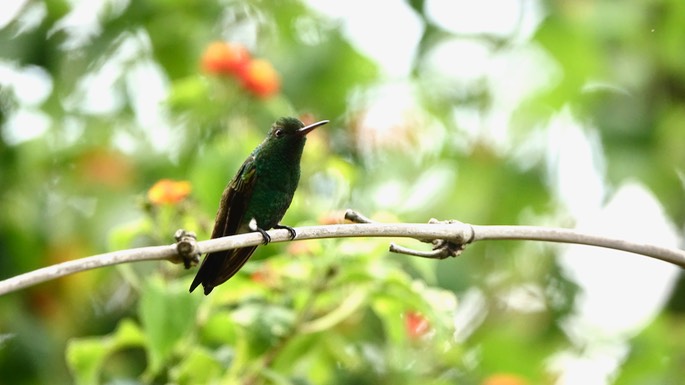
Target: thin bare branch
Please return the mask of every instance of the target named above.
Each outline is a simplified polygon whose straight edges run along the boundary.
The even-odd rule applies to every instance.
[[[473,242],[485,240],[533,240],[587,245],[624,251],[639,254],[664,261],[685,268],[685,250],[670,248],[644,243],[580,232],[572,229],[554,228],[530,226],[479,226],[473,225],[474,235]]]
[[[590,245],[626,251],[672,263],[685,269],[685,251],[669,248],[583,233],[571,229],[546,228],[527,226],[477,226],[454,221],[423,224],[407,223],[362,223],[301,227],[296,229],[296,240],[331,238],[362,237],[404,237],[427,241],[436,240],[453,249],[476,241],[489,240],[532,240]],[[184,255],[195,255],[262,244],[263,239],[260,233],[248,233],[197,242],[185,242],[171,245],[139,248],[108,253],[53,265],[0,281],[0,295],[19,290],[40,283],[78,272],[128,262],[165,259],[179,263],[179,244]],[[273,242],[291,241],[289,231],[285,229],[275,229],[268,232]]]

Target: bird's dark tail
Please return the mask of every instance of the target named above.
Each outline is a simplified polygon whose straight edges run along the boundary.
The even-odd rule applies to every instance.
[[[217,286],[225,282],[238,272],[247,261],[253,253],[257,246],[249,247],[225,251],[221,251],[207,254],[198,271],[190,287],[190,292],[193,292],[198,285],[202,283],[204,290],[204,294],[207,295]]]

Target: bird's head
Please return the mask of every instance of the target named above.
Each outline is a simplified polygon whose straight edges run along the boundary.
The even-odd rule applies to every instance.
[[[305,126],[299,119],[291,117],[281,117],[272,126],[269,135],[269,139],[283,139],[289,137],[298,137],[302,138],[316,128],[328,123],[328,120],[321,121]]]

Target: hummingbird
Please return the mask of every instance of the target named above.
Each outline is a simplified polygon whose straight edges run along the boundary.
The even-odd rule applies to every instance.
[[[305,126],[299,119],[291,117],[281,117],[273,124],[265,140],[252,151],[223,192],[211,237],[212,239],[225,236],[256,231],[261,233],[265,246],[271,239],[266,230],[273,228],[282,228],[289,230],[292,240],[297,234],[292,227],[281,225],[280,222],[290,205],[300,179],[300,162],[307,134],[330,121],[324,120]],[[257,246],[207,253],[190,287],[191,293],[199,284],[203,285],[205,295],[209,294],[215,287],[225,282],[238,272],[254,252]]]

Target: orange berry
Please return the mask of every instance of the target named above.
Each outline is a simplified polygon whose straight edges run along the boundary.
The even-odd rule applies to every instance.
[[[280,77],[269,61],[261,59],[256,59],[250,61],[243,69],[240,75],[244,87],[259,97],[265,98],[270,96],[279,91],[280,87]]]
[[[147,197],[150,202],[155,205],[170,204],[174,204],[178,203],[187,197],[191,191],[191,184],[187,181],[175,181],[168,179],[162,179],[157,182],[148,190]]]
[[[229,74],[239,74],[244,66],[250,61],[250,55],[246,48],[240,44],[236,43],[229,43],[218,41],[210,44],[205,50],[201,59],[201,65],[203,70],[208,73],[228,75]]]

